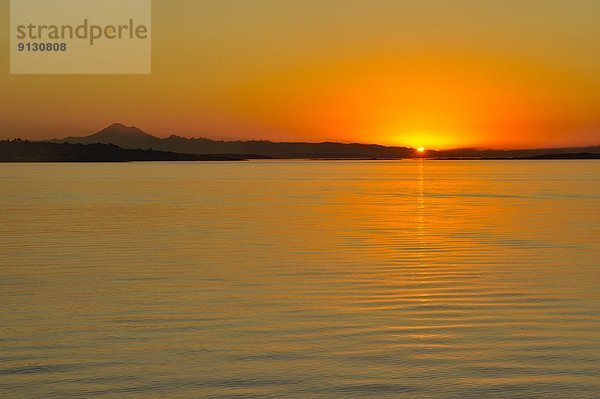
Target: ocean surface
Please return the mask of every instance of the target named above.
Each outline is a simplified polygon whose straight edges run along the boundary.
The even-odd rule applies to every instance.
[[[46,398],[436,398],[445,399],[528,398],[600,398],[600,161],[255,161],[232,163],[24,164],[0,164],[0,398]]]

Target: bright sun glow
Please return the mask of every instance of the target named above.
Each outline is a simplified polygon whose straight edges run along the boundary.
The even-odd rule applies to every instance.
[[[420,153],[426,153],[431,150],[447,149],[456,148],[459,142],[459,137],[467,137],[467,132],[455,131],[444,129],[405,129],[396,125],[395,129],[390,128],[389,132],[395,132],[388,135],[394,140],[389,144],[413,148]],[[383,138],[378,141],[385,142]]]

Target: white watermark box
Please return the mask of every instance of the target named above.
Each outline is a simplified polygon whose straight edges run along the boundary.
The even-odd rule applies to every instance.
[[[11,42],[10,71],[13,74],[151,74],[151,0],[10,0],[10,38]]]

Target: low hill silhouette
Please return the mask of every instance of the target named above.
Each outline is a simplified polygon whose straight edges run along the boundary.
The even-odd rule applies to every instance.
[[[142,161],[236,161],[244,159],[229,156],[219,155],[186,154],[160,151],[135,149],[124,149],[112,144],[81,144],[38,142],[34,142],[17,139],[10,141],[0,141],[0,162],[119,162]]]

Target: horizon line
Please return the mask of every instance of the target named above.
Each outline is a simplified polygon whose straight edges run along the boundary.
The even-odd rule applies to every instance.
[[[191,140],[201,140],[201,139],[219,142],[265,142],[285,144],[331,144],[354,145],[377,146],[389,148],[403,148],[418,151],[418,147],[413,147],[408,145],[396,144],[392,145],[372,142],[360,142],[354,141],[350,142],[334,140],[312,141],[291,141],[287,140],[281,141],[278,140],[254,138],[250,139],[220,139],[203,136],[183,136],[172,133],[168,135],[148,133],[147,131],[135,125],[129,125],[119,122],[114,122],[99,130],[86,135],[76,136],[71,135],[61,138],[57,137],[45,139],[41,139],[14,137],[13,140],[18,139],[31,141],[46,142],[56,140],[64,140],[70,138],[80,138],[92,136],[110,128],[116,125],[131,129],[136,129],[145,134],[161,140],[167,139],[171,137],[176,137]],[[427,152],[435,152],[465,150],[484,151],[518,151],[539,150],[570,149],[600,147],[600,143],[594,144],[586,144],[555,146],[542,146],[504,147],[504,148],[489,146],[490,147],[470,146],[441,148],[437,148],[422,146]],[[10,138],[0,140],[11,140]]]

